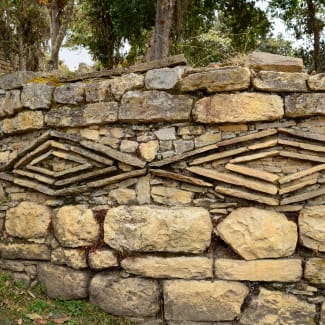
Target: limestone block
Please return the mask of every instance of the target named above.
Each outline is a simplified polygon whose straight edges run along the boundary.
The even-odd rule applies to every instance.
[[[194,194],[191,192],[178,189],[172,187],[158,186],[153,186],[151,189],[151,194],[152,198],[155,202],[167,205],[183,205],[190,204],[192,201]]]
[[[180,66],[179,66],[172,68],[168,68],[154,69],[147,72],[145,78],[145,85],[147,89],[154,89],[165,90],[174,88],[176,84],[181,78],[184,71],[184,67]]]
[[[282,92],[307,92],[307,86],[306,82],[308,79],[308,75],[304,73],[281,72],[267,71],[260,71],[253,79],[253,85],[256,89],[265,91]]]
[[[300,240],[304,246],[314,250],[314,251],[318,251],[325,252],[325,205],[315,206],[307,207],[301,210],[298,221],[299,226]]]
[[[325,284],[325,258],[310,258],[309,260],[308,258],[305,267],[304,277],[311,283],[316,284]]]
[[[168,140],[174,140],[176,139],[175,132],[175,127],[165,127],[167,128],[162,128],[156,131],[154,131],[154,133],[160,141],[161,140],[165,141]]]
[[[141,143],[139,147],[139,151],[142,158],[149,162],[153,160],[155,157],[159,147],[159,145],[158,141],[154,140],[144,143]]]
[[[245,93],[231,94],[219,94],[209,97],[202,98],[196,102],[193,112],[193,117],[196,122],[207,123],[236,123],[258,121],[268,121],[280,119],[282,118],[284,113],[283,108],[283,102],[280,96],[276,95],[263,94],[259,93],[251,93],[243,92]]]
[[[314,319],[316,311],[316,306],[300,300],[293,295],[283,293],[279,291],[271,291],[264,288],[261,288],[258,296],[251,302],[249,306],[244,312],[242,317],[239,322],[239,324],[246,325],[253,325],[251,324],[262,325],[281,324],[300,325],[315,324]]]
[[[246,61],[245,65],[252,69],[259,70],[275,71],[290,72],[302,72],[304,68],[303,61],[302,59],[268,53],[255,51],[249,55]]]
[[[96,220],[91,210],[86,208],[83,206],[74,206],[65,206],[59,209],[53,218],[53,222],[54,232],[57,239],[62,246],[69,247],[75,247],[82,246],[91,245],[98,240],[99,236],[99,225]]]
[[[71,107],[67,106],[57,107],[52,109],[47,113],[45,117],[45,121],[48,126],[64,127],[71,126],[83,126],[95,124],[103,124],[117,121],[118,107],[117,102],[101,102],[89,104],[84,107]]]
[[[131,204],[136,202],[136,194],[135,190],[126,188],[117,188],[119,189],[115,189],[110,192],[109,197],[112,198],[117,201],[118,204]]]
[[[31,202],[25,201],[20,203],[17,207],[13,208],[7,210],[5,227],[8,234],[12,236],[17,237],[28,239],[33,239],[45,237],[48,235],[48,229],[51,219],[51,211],[48,207],[38,204]]]
[[[325,93],[311,93],[307,94],[293,94],[285,97],[285,116],[295,118],[298,117],[305,117],[315,115],[325,115]]]
[[[174,141],[174,146],[176,154],[181,154],[187,151],[193,150],[194,146],[194,144],[192,140],[178,140]]]
[[[62,266],[55,265],[48,263],[40,263],[37,267],[38,278],[41,284],[45,285],[47,294],[51,298],[55,298],[67,300],[74,299],[79,299],[88,297],[88,289],[91,273],[86,271],[74,270],[70,268]]]
[[[49,109],[51,105],[52,94],[54,89],[54,86],[47,85],[45,84],[33,83],[29,83],[24,86],[22,91],[21,96],[22,105],[33,110],[38,109]]]
[[[163,252],[178,252],[199,253],[203,252],[210,245],[212,226],[208,211],[202,208],[190,207],[172,207],[168,208],[159,206],[119,206],[108,211],[104,222],[104,241],[111,247],[117,250],[152,252],[158,251]]]
[[[11,89],[21,88],[24,85],[30,81],[38,75],[37,73],[29,71],[21,71],[13,73],[4,75],[0,77],[0,89],[10,90]]]
[[[2,130],[5,134],[11,134],[24,131],[28,131],[40,129],[44,126],[44,119],[43,115],[41,111],[24,111],[19,113],[15,116],[16,117],[5,119],[4,119],[0,128],[0,130],[2,125]]]
[[[233,320],[240,315],[241,306],[249,291],[245,285],[237,282],[217,281],[212,282],[208,281],[201,281],[193,280],[189,281],[183,280],[168,280],[164,282],[164,305],[165,317],[167,320],[182,321],[196,321],[200,322],[209,321],[229,321]]]
[[[321,91],[325,90],[325,73],[321,73],[309,77],[308,84],[309,88],[312,90],[317,91]]]
[[[226,68],[212,69],[208,71],[190,74],[182,79],[178,84],[178,88],[182,91],[193,91],[201,89],[206,89],[208,93],[216,92],[229,91],[240,90],[249,88],[250,82],[250,73],[249,69],[241,67],[224,67]]]
[[[183,121],[187,121],[190,119],[193,100],[189,96],[181,95],[172,95],[163,91],[151,90],[149,91],[130,91],[124,94],[123,96],[119,113],[119,120],[126,122],[143,122],[147,123],[168,121],[170,122]]]
[[[138,181],[136,185],[136,191],[138,203],[141,205],[142,204],[150,204],[150,198],[151,200],[150,191],[151,187],[150,186],[150,175],[146,175],[146,176],[139,178],[138,177]]]
[[[75,83],[73,84],[68,84],[57,87],[54,91],[54,101],[58,103],[76,105],[80,103],[84,100],[85,92],[85,88],[84,84],[80,83]]]
[[[227,243],[241,256],[246,260],[250,260],[266,258],[275,258],[289,256],[294,253],[298,237],[296,224],[288,220],[284,214],[272,211],[251,207],[247,208],[239,208],[235,210],[225,219],[217,227],[218,232],[222,239]]]
[[[227,280],[250,281],[284,282],[296,282],[300,280],[302,276],[302,263],[300,259],[291,259],[259,260],[249,261],[226,259],[221,258],[216,260],[215,263],[216,277],[222,279]]]
[[[114,78],[110,80],[110,92],[116,100],[121,100],[122,95],[127,92],[127,91],[136,89],[140,89],[144,87],[144,76],[140,74],[131,73],[129,74],[125,74],[120,77]]]
[[[88,259],[89,266],[91,269],[100,270],[117,266],[119,265],[117,258],[117,254],[113,251],[109,249],[97,249],[97,250],[89,252]]]
[[[51,258],[51,262],[54,264],[62,265],[66,265],[71,268],[76,269],[87,268],[87,263],[85,250],[73,249],[65,249],[61,247],[59,247],[53,250],[52,249]]]
[[[0,117],[4,117],[9,115],[13,115],[23,107],[21,102],[20,95],[20,90],[13,90],[11,91],[7,91],[5,95],[3,103],[0,106]]]
[[[206,132],[200,136],[195,138],[195,147],[198,148],[203,147],[208,145],[213,144],[221,140],[221,134],[219,131],[218,133],[214,132]]]
[[[121,266],[129,273],[130,273],[146,277],[159,278],[172,278],[195,279],[201,279],[212,278],[212,260],[206,257],[168,257],[146,256],[144,257],[128,257],[121,262]]]
[[[132,153],[136,151],[138,147],[138,142],[134,141],[126,140],[122,140],[121,142],[120,149],[123,153],[124,152]]]
[[[48,246],[40,244],[22,244],[18,243],[8,244],[0,243],[0,257],[7,259],[15,259],[38,260],[50,260],[50,256],[51,252]]]
[[[140,316],[145,317],[156,316],[159,310],[159,289],[158,282],[152,279],[132,278],[122,278],[118,273],[114,272],[115,273],[99,273],[95,275],[91,281],[89,290],[90,294],[90,302],[97,305],[105,311],[116,315],[131,316],[136,317]]]

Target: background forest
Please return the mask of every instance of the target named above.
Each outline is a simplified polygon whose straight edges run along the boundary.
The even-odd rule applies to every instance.
[[[65,0],[0,0],[0,48],[15,70],[52,70],[60,68],[59,51],[63,45],[68,47],[81,46],[87,48],[97,63],[97,69],[107,69],[122,65],[129,65],[136,62],[162,58],[171,55],[184,53],[191,66],[203,66],[213,62],[226,62],[233,58],[254,50],[268,51],[272,53],[302,57],[308,70],[319,72],[325,71],[325,0],[267,0],[263,1],[243,0]],[[281,20],[286,27],[285,35],[291,34],[290,38],[274,33],[274,19]]]

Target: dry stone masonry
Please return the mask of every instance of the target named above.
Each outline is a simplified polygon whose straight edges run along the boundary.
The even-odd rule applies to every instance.
[[[0,270],[8,272],[32,285],[38,281],[44,284],[50,297],[62,299],[87,299],[109,313],[126,316],[134,324],[203,325],[229,324],[284,325],[325,325],[325,74],[309,75],[304,72],[302,60],[254,52],[243,67],[208,67],[195,69],[187,66],[183,55],[121,69],[69,77],[28,72],[13,73],[0,78],[0,88],[6,91],[0,100]]]

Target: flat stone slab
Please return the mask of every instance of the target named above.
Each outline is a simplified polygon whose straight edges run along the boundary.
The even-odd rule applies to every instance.
[[[39,244],[32,244],[14,243],[10,244],[0,243],[0,257],[7,259],[15,259],[38,260],[50,260],[51,250],[47,245]]]
[[[37,73],[30,71],[20,71],[15,73],[7,74],[5,75],[0,77],[0,88],[7,90],[18,88],[20,88],[24,85],[32,80],[32,79],[37,77],[38,75]]]
[[[204,252],[210,244],[211,238],[212,225],[208,211],[202,208],[192,207],[175,207],[168,208],[164,206],[120,206],[109,209],[105,218],[104,225],[104,241],[111,247],[119,251],[162,252],[176,252],[199,253]]]
[[[316,115],[325,115],[325,93],[311,93],[307,94],[293,94],[285,97],[285,116],[294,118],[301,117],[306,117]]]

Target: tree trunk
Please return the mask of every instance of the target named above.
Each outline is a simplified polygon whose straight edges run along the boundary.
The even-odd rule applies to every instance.
[[[309,23],[313,33],[314,43],[313,41],[314,54],[313,52],[314,66],[314,70],[318,73],[319,73],[321,68],[320,55],[320,28],[319,23],[317,20],[316,13],[316,9],[314,4],[312,0],[307,0],[308,12],[308,17]]]
[[[157,0],[156,16],[154,29],[145,57],[145,61],[160,59],[167,57],[169,53],[170,43],[170,34],[172,29],[174,16],[175,14],[176,0]]]
[[[23,36],[21,32],[22,31],[18,31],[18,53],[19,67],[19,71],[26,71],[26,63],[24,47]]]

